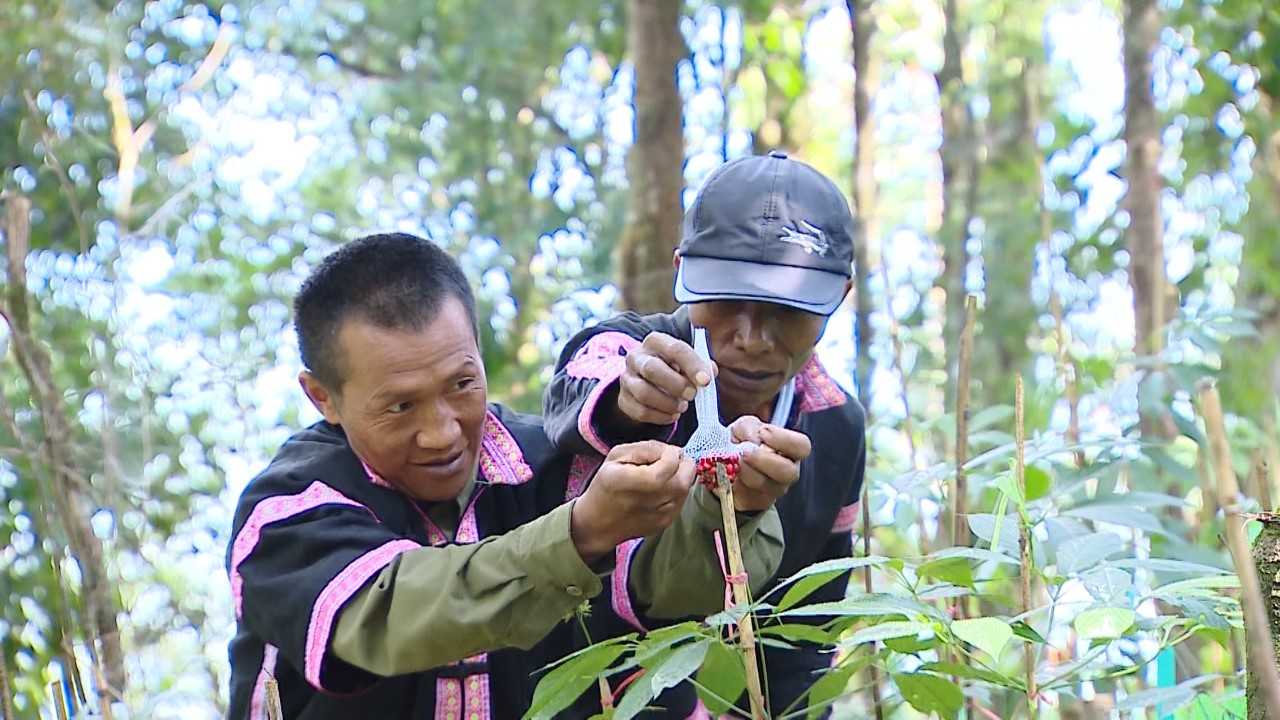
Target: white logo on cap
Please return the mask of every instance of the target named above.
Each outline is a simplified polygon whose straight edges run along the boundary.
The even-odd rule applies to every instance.
[[[784,226],[778,240],[800,246],[807,254],[816,254],[824,257],[829,249],[829,245],[822,230],[803,220],[799,222],[800,229],[794,229]]]

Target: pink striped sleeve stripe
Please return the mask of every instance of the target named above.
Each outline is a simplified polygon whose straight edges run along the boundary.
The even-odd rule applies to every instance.
[[[859,509],[859,504],[856,502],[841,508],[836,517],[831,530],[832,533],[844,533],[851,532],[856,526]]]
[[[302,492],[292,495],[271,496],[258,502],[254,507],[244,525],[233,542],[230,569],[230,581],[236,617],[241,617],[243,608],[243,579],[239,572],[240,565],[251,555],[259,541],[262,529],[267,525],[287,519],[323,505],[336,504],[363,508],[364,506],[319,481],[315,481]]]
[[[612,606],[616,615],[642,632],[647,630],[640,621],[632,605],[628,582],[631,562],[635,552],[640,546],[642,539],[632,539],[623,543],[616,548],[616,559],[611,581],[612,595]]]
[[[334,621],[339,611],[345,604],[365,583],[368,579],[380,571],[401,553],[421,547],[418,543],[407,539],[396,539],[388,542],[356,558],[324,587],[313,606],[307,634],[305,654],[305,676],[308,682],[318,689],[324,689],[321,684],[321,671]]]

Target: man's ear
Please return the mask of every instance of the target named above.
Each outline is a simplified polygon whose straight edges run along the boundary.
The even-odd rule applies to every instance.
[[[324,417],[329,424],[341,425],[341,419],[339,410],[337,406],[337,394],[332,392],[309,371],[304,370],[298,374],[298,381],[304,392],[313,405]]]
[[[681,262],[681,259],[678,248],[677,250],[673,251],[673,268],[678,270]]]

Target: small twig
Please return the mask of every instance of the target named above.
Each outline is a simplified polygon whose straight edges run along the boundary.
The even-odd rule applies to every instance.
[[[1252,559],[1240,509],[1240,492],[1232,465],[1219,394],[1213,384],[1207,384],[1200,389],[1200,404],[1217,482],[1218,503],[1224,510],[1228,545],[1241,585],[1241,603],[1243,607],[1249,659],[1260,681],[1267,710],[1266,717],[1280,717],[1280,673],[1277,669],[1265,600],[1262,596],[1257,570]]]
[[[735,604],[746,609],[738,624],[739,642],[743,655],[746,674],[746,685],[751,705],[752,717],[758,720],[766,718],[764,699],[757,660],[757,651],[753,623],[753,615],[749,609],[751,602],[749,588],[745,582],[733,581],[730,584]],[[715,465],[718,491],[722,513],[725,546],[730,574],[737,578],[746,575],[738,532],[732,485],[721,462]]]
[[[1022,494],[1024,501],[1027,496],[1025,465],[1024,388],[1022,377],[1020,373],[1015,380],[1015,481]],[[1020,508],[1019,517],[1019,538],[1021,569],[1021,604],[1023,613],[1028,613],[1031,609],[1032,562],[1029,521],[1024,511]],[[1028,716],[1034,720],[1038,715],[1038,694],[1035,675],[1036,663],[1034,655],[1028,647],[1024,653],[1026,684],[1026,695],[1028,706]]]

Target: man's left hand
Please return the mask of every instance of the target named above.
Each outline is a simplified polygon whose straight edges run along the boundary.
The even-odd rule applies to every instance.
[[[801,433],[763,422],[755,416],[743,416],[729,426],[731,436],[738,442],[748,441],[757,444],[756,448],[741,457],[737,482],[734,486],[735,509],[740,512],[756,512],[766,510],[799,479],[801,462],[810,454],[812,448],[810,439]]]

